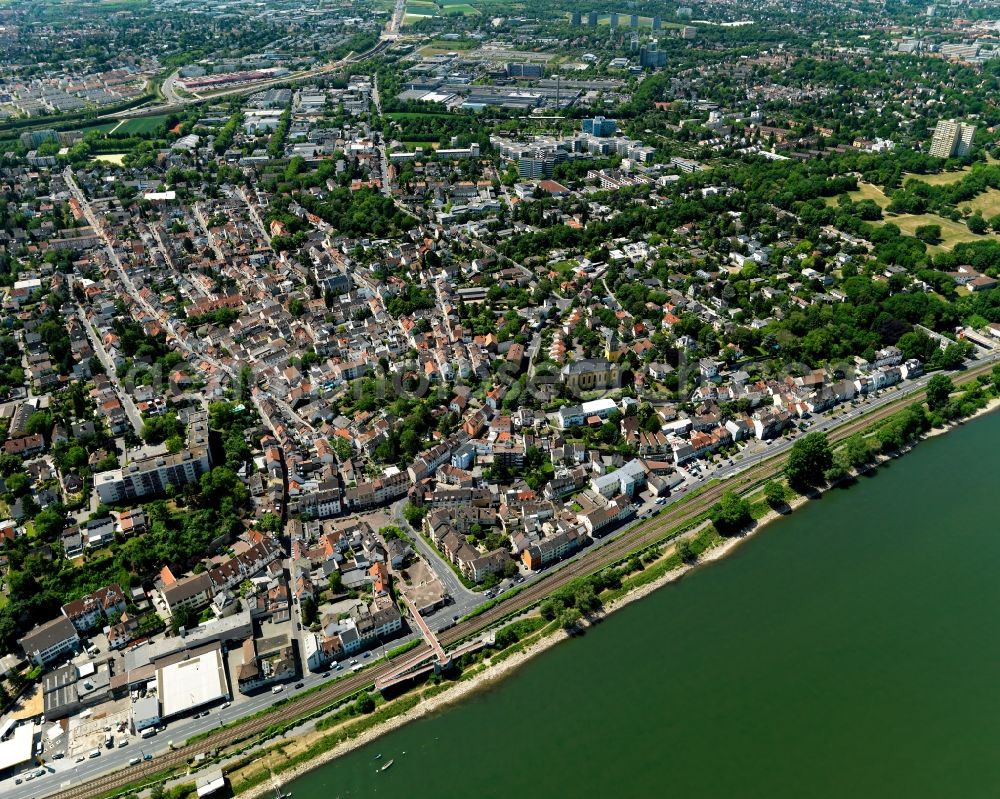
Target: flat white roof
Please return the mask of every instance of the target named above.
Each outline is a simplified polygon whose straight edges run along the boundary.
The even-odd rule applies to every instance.
[[[27,723],[17,727],[7,740],[0,742],[0,772],[31,760],[33,748],[33,724]]]
[[[206,653],[162,667],[157,671],[157,686],[161,704],[161,714],[164,719],[185,713],[228,696],[229,692],[220,648],[218,647]]]
[[[225,787],[225,778],[221,769],[216,769],[208,773],[196,783],[197,793],[199,797],[207,796]]]
[[[608,398],[602,398],[582,403],[581,407],[584,414],[591,414],[600,411],[604,411],[616,408],[617,406],[615,402]]]

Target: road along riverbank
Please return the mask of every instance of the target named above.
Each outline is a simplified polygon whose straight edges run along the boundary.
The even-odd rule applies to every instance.
[[[433,715],[503,681],[532,659],[571,636],[553,623],[538,633],[468,669],[457,682],[418,687],[378,709],[385,718],[352,734],[349,721],[336,730],[338,741],[330,741],[330,747],[301,762],[289,762],[289,757],[296,758],[296,752],[283,743],[280,752],[230,776],[234,791],[252,799],[269,794],[273,789],[269,781],[265,783],[252,778],[255,769],[265,768],[279,774],[282,783],[286,783],[374,741],[416,720]],[[801,507],[818,499],[826,492],[843,485],[843,483],[821,487],[810,497],[795,495],[782,510],[768,510],[740,534],[729,537],[712,536],[712,545],[701,554],[696,562],[676,564],[676,540],[663,547],[656,558],[647,560],[643,571],[625,577],[621,590],[605,592],[606,601],[601,610],[579,622],[582,630],[670,584],[676,582],[693,570],[723,559],[774,522],[787,517]],[[1000,399],[994,399],[970,418],[931,431],[924,438],[933,438],[1000,407]],[[880,456],[871,464],[849,478],[854,481],[862,474],[871,474],[910,450],[912,446],[894,456]],[[711,524],[706,522],[683,535],[688,538],[703,535]],[[300,742],[303,748],[314,747],[323,737],[318,733]]]

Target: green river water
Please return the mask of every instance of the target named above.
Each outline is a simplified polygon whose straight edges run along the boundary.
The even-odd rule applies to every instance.
[[[419,720],[286,786],[296,799],[348,797],[514,797],[983,797],[1000,795],[1000,539],[994,503],[1000,493],[1000,414],[992,414],[918,446],[917,450],[846,490],[834,491],[765,530],[728,557],[620,611],[586,633],[533,659],[508,680],[434,716]],[[377,767],[391,758],[395,765],[381,774]]]

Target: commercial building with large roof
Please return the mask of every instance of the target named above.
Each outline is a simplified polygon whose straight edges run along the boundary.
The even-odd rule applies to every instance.
[[[221,645],[216,642],[196,650],[180,653],[178,657],[165,659],[157,670],[157,692],[160,702],[161,716],[164,720],[182,715],[218,701],[230,697]]]
[[[18,725],[15,720],[11,719],[0,725],[0,775],[21,765],[31,760],[33,751],[34,725],[29,722],[22,723]]]

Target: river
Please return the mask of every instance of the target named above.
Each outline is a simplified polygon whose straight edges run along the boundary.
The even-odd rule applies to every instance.
[[[432,717],[417,721],[290,784],[295,799],[376,796],[412,799],[594,797],[970,797],[1000,795],[1000,643],[995,614],[1000,605],[1000,531],[990,505],[999,493],[1000,414],[993,414],[920,444],[915,451],[848,489],[834,491],[768,528],[730,556],[618,612],[583,635],[536,657],[506,681]],[[395,766],[380,774],[377,767],[391,758]]]

